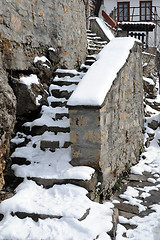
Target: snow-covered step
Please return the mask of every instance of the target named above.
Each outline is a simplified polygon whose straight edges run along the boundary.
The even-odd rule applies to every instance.
[[[105,45],[101,45],[91,44],[89,46],[89,50],[91,48],[95,48],[100,51],[102,50]]]
[[[49,150],[44,151],[40,149],[40,138],[36,141],[37,136],[33,137],[34,141],[29,143],[26,147],[18,148],[14,152],[11,157],[13,158],[15,157],[20,158],[24,156],[25,156],[27,160],[32,164],[28,165],[21,165],[21,166],[16,164],[11,167],[15,171],[15,175],[18,177],[35,177],[47,179],[74,179],[89,180],[94,172],[94,169],[85,166],[85,167],[80,166],[78,167],[74,167],[69,163],[72,159],[71,153],[71,149],[69,148],[62,148],[58,149],[57,148],[55,152],[47,151]],[[66,139],[59,139],[60,144],[62,147]]]
[[[38,119],[37,119],[32,122],[27,122],[24,124],[23,125],[23,131],[27,133],[29,134],[27,135],[33,135],[31,136],[40,135],[42,134],[46,131],[58,133],[59,132],[69,132],[70,130],[70,124],[69,119],[65,117],[61,120],[56,120],[49,115],[45,114],[44,114]],[[51,107],[51,109],[49,110],[55,109]],[[58,109],[60,109],[59,107]],[[54,116],[55,118],[55,115]]]
[[[94,59],[88,59],[85,61],[85,65],[87,65],[91,66],[96,60]]]
[[[31,164],[30,161],[29,161],[24,157],[26,156],[22,157],[17,157],[11,158],[12,160],[12,164],[25,165],[30,165]]]
[[[54,74],[58,76],[59,77],[67,77],[65,76],[73,77],[78,76],[81,74],[79,72],[75,70],[61,69],[57,69]]]
[[[88,36],[87,39],[90,40],[101,40],[101,37],[97,36]]]
[[[46,240],[51,239],[57,240],[62,239],[67,235],[67,239],[75,239],[79,240],[84,239],[95,239],[100,236],[100,239],[111,239],[107,233],[112,229],[112,212],[113,204],[109,203],[101,204],[91,201],[87,196],[88,192],[83,188],[69,184],[60,186],[56,185],[49,189],[45,189],[41,186],[38,186],[32,181],[25,180],[22,184],[20,184],[16,190],[16,195],[11,198],[6,200],[1,204],[0,209],[1,214],[6,215],[0,223],[0,233],[1,231],[0,239],[7,239],[12,240],[23,239],[32,239],[37,240],[42,239]],[[13,236],[13,229],[17,229],[15,230]],[[48,214],[49,218],[46,218]],[[94,231],[92,230],[94,225]]]
[[[56,121],[57,120],[60,120],[64,117],[69,118],[69,113],[57,113],[55,116]]]
[[[65,91],[69,92],[73,92],[77,86],[76,84],[72,84],[68,86],[63,85],[65,86],[58,86],[54,84],[51,84],[50,89],[51,93],[53,90]]]
[[[89,55],[86,57],[86,61],[91,60],[96,61],[97,60],[96,55]]]
[[[81,75],[73,77],[66,76],[64,77],[60,77],[56,76],[53,81],[53,85],[54,84],[61,86],[66,85],[66,86],[70,85],[75,84],[77,85],[83,76],[85,74],[81,74]]]
[[[49,149],[50,151],[54,151],[59,148],[68,148],[70,145],[71,144],[70,139],[69,133],[60,133],[52,137],[52,139],[41,140],[40,143],[40,148],[43,150]]]
[[[93,37],[97,36],[97,34],[96,33],[88,32],[87,34],[87,38],[88,36]]]
[[[92,55],[93,54],[98,54],[99,53],[101,49],[93,48],[89,48],[88,50],[88,54]]]
[[[35,152],[35,154],[38,154],[38,149],[43,149],[43,150],[47,149],[47,144],[51,143],[51,146],[52,144],[54,148],[67,148],[70,144],[70,137],[69,133],[57,133],[57,134],[50,132],[46,131],[41,135],[32,137],[32,138],[29,143],[25,146],[21,147],[17,147],[17,148],[13,154],[11,156],[12,160],[12,164],[24,165],[22,164],[28,165],[31,163],[30,158],[33,158],[31,157],[26,157],[28,156],[27,151],[28,148],[29,150],[29,154],[32,150],[32,152]]]
[[[67,101],[61,102],[63,101],[53,101],[52,103],[51,101],[51,105],[54,109],[54,107],[65,107],[67,103]]]
[[[100,40],[92,40],[92,41],[94,44],[105,45],[109,42],[101,40]]]
[[[53,178],[48,179],[44,178],[36,177],[27,177],[27,179],[36,182],[37,185],[42,186],[47,189],[48,189],[54,186],[54,185],[71,184],[78,186],[83,187],[88,191],[88,195],[87,195],[91,200],[95,200],[99,201],[100,193],[99,195],[98,188],[98,177],[96,172],[94,172],[89,179],[84,180],[80,178],[83,178],[85,175],[82,173],[78,173],[79,175],[79,179],[74,177],[61,179]],[[85,167],[84,169],[76,169],[76,167],[73,168],[75,168],[74,171],[80,170],[81,171],[85,171]]]
[[[65,86],[58,86],[53,84],[50,86],[50,90],[52,95],[53,96],[57,98],[64,98],[68,99],[71,95],[72,93],[75,89],[77,85],[75,84],[74,84],[67,86],[63,85]]]
[[[30,127],[24,126],[23,128],[24,132],[25,132],[33,136],[37,135],[41,135],[45,132],[48,131],[54,133],[58,133],[62,132],[64,133],[68,133],[70,132],[70,128],[69,126],[67,127],[59,126],[57,125],[56,127],[56,125],[52,127],[53,126],[45,126],[47,125],[39,126],[35,126],[37,125],[33,126],[30,130]]]
[[[59,98],[52,96],[48,97],[48,100],[50,104],[50,106],[54,108],[59,107],[66,107],[67,102],[66,98]]]
[[[60,98],[65,97],[63,98],[69,99],[69,98],[71,95],[73,91],[69,92],[66,90],[61,90],[60,92],[60,89],[53,89],[52,92],[52,96],[57,97],[55,98]]]
[[[87,70],[92,66],[88,65],[82,64],[80,68],[81,71],[85,72],[89,71]]]

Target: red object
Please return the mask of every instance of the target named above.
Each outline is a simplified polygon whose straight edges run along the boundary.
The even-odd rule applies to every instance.
[[[103,10],[102,11],[102,15],[106,22],[112,27],[117,27],[117,22],[113,19]]]

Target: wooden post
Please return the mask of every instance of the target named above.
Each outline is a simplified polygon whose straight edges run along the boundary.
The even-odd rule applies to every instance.
[[[155,21],[156,26],[155,24],[154,34],[154,47],[158,46],[157,45],[157,17],[156,6],[154,9],[154,13],[155,19],[154,18]]]
[[[148,35],[149,35],[148,31],[146,31],[146,48],[148,48]]]

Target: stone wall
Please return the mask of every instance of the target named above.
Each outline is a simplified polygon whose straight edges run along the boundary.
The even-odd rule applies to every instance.
[[[125,64],[119,72],[110,89],[103,104],[100,108],[92,107],[85,107],[81,106],[69,107],[70,120],[71,126],[71,132],[72,152],[73,158],[71,162],[74,165],[87,165],[95,168],[99,174],[102,183],[101,190],[105,195],[108,190],[113,187],[118,177],[123,171],[128,170],[130,166],[138,160],[140,151],[143,145],[143,136],[142,132],[143,126],[143,96],[142,73],[142,61],[141,46],[137,43],[135,43]]]
[[[16,99],[14,95],[13,91],[9,85],[8,82],[7,76],[5,71],[2,67],[1,62],[0,63],[0,190],[1,190],[4,184],[3,171],[5,167],[5,163],[9,156],[10,142],[11,135],[13,132],[14,127],[16,120]]]
[[[0,3],[0,46],[3,53],[3,60],[7,69],[17,70],[27,70],[32,62],[35,55],[45,55],[49,47],[55,48],[58,52],[60,60],[60,64],[59,65],[70,69],[75,68],[83,62],[86,55],[86,48],[87,44],[86,35],[85,12],[83,0],[65,0],[61,2],[57,0],[56,1],[50,0],[45,1],[43,0],[33,0],[29,1],[25,0],[2,0]]]

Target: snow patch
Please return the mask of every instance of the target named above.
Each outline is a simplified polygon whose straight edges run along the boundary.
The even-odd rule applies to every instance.
[[[51,62],[44,56],[42,56],[40,57],[36,56],[34,59],[34,63],[38,62],[39,61],[44,62],[42,63],[46,62],[50,62],[49,63]]]
[[[30,76],[26,77],[21,77],[20,79],[20,83],[27,85],[30,90],[32,84],[40,84],[37,76],[38,75],[32,74]]]

